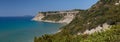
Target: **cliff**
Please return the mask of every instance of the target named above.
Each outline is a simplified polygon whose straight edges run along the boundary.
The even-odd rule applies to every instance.
[[[72,11],[74,10],[69,10],[67,11],[55,11],[43,12],[39,12],[38,15],[37,15],[31,20],[38,21],[48,22],[55,23],[67,23],[67,24],[71,22],[75,17],[78,12],[79,14],[79,11],[74,11],[76,10]]]
[[[119,42],[120,40],[120,0],[100,0],[90,8],[86,10],[82,11],[77,14],[76,15],[74,19],[67,25],[63,27],[61,27],[59,32],[55,34],[51,35],[44,35],[41,37],[35,38],[35,40],[34,38],[35,42],[45,42],[43,41],[48,42]]]

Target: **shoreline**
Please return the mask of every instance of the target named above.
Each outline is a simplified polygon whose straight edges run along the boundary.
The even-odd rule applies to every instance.
[[[62,22],[58,22],[47,20],[36,20],[32,19],[32,21],[44,22],[51,23],[55,23],[64,24],[65,25],[70,23]],[[59,27],[59,30],[54,33],[58,33],[62,31]]]
[[[32,21],[44,22],[53,23],[57,23],[64,24],[68,24],[70,23],[64,22],[56,21],[44,20],[38,20],[32,19]]]

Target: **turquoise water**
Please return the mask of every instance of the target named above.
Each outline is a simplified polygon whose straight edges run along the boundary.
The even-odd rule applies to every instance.
[[[55,23],[57,24],[52,23],[40,22],[31,21],[32,17],[0,17],[0,42],[33,42],[35,36],[40,36],[44,34],[51,34],[57,32],[62,25],[63,24],[59,24]]]

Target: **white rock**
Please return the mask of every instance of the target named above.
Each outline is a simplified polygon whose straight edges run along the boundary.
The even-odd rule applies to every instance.
[[[83,34],[79,32],[79,33],[76,34],[78,35]]]
[[[99,26],[95,28],[90,30],[86,30],[83,34],[92,34],[96,32],[101,32],[103,30],[104,31],[110,29],[110,24],[109,26],[106,22],[105,24],[104,22],[103,27]]]
[[[115,5],[119,5],[119,3],[115,3]]]

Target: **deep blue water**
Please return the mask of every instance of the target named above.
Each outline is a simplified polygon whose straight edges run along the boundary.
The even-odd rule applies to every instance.
[[[0,17],[0,42],[33,42],[35,36],[40,36],[44,34],[51,34],[57,32],[62,25],[63,24],[59,24],[55,23],[57,24],[53,23],[39,22],[31,21],[32,17]]]

